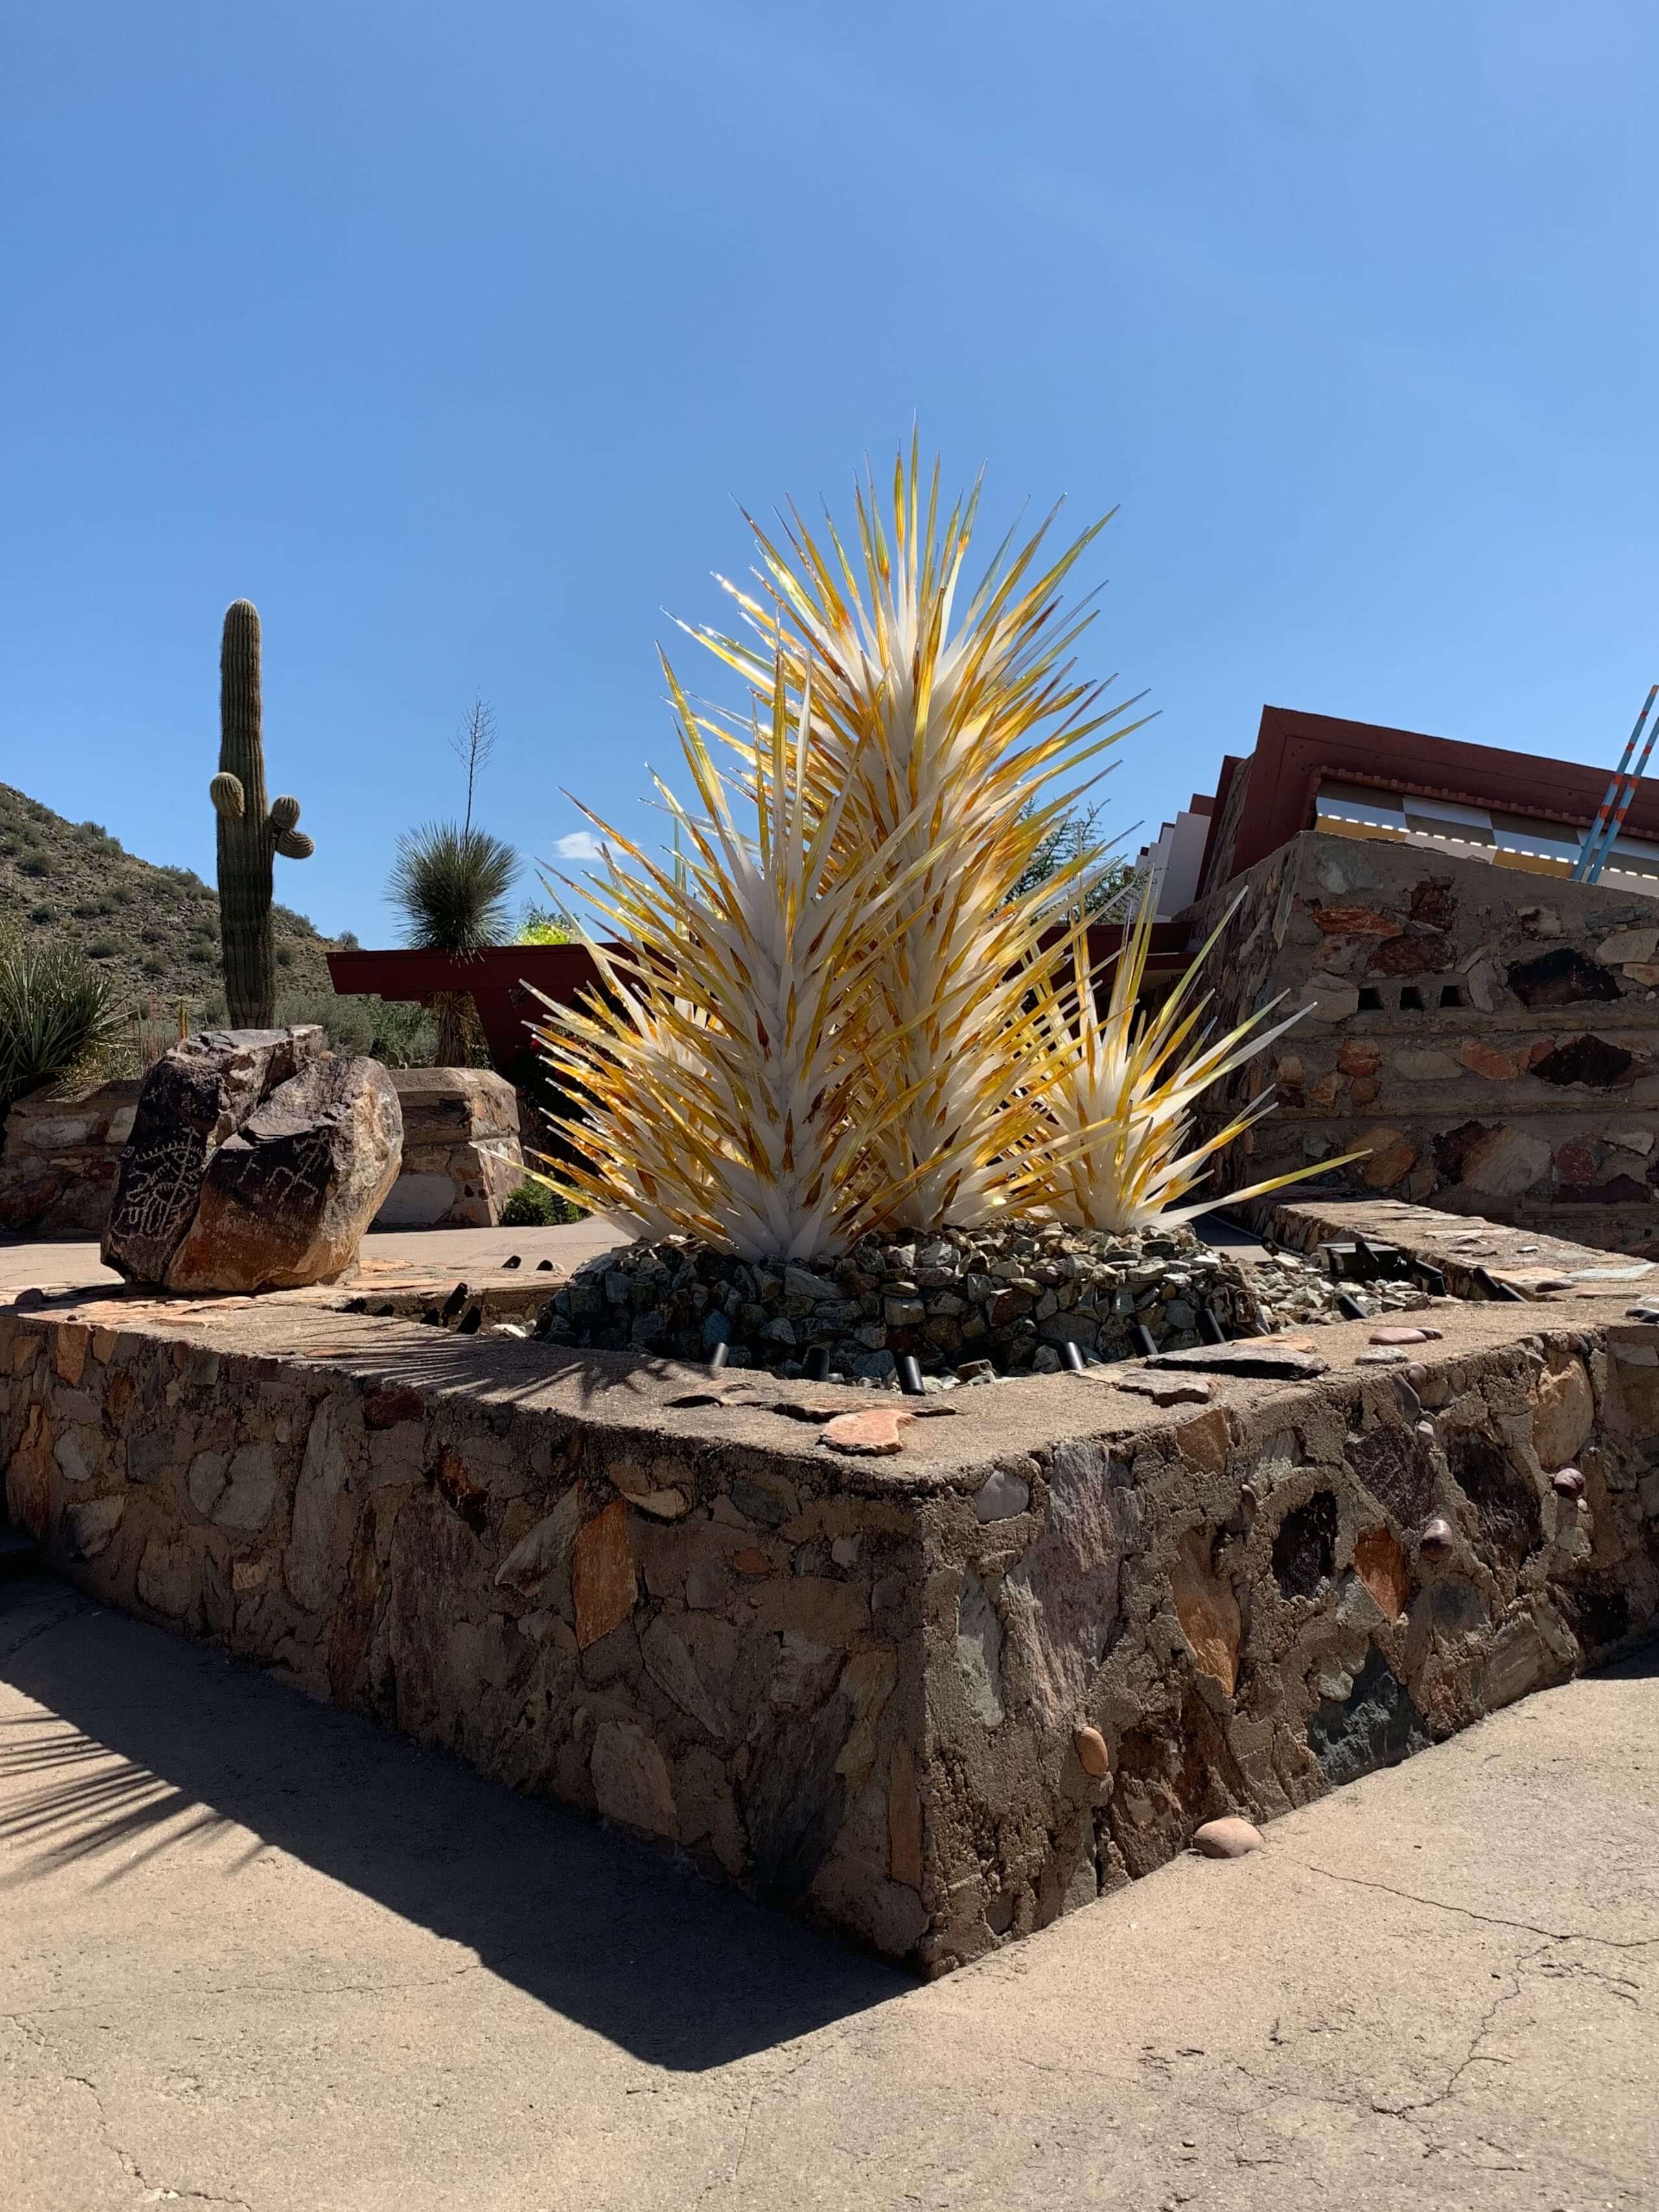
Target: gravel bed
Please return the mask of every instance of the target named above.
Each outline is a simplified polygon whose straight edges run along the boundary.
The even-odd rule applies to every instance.
[[[1367,1312],[1411,1310],[1428,1302],[1409,1282],[1340,1286],[1308,1261],[1288,1252],[1243,1262],[1233,1252],[1211,1249],[1185,1227],[1118,1236],[1013,1222],[988,1229],[921,1237],[889,1233],[866,1237],[839,1261],[757,1266],[678,1237],[625,1248],[586,1261],[540,1310],[534,1334],[552,1344],[646,1352],[689,1361],[706,1361],[723,1344],[730,1366],[763,1368],[785,1377],[801,1375],[808,1352],[824,1351],[832,1376],[878,1387],[895,1383],[898,1358],[911,1353],[935,1387],[1059,1369],[1068,1340],[1091,1361],[1135,1358],[1142,1349],[1129,1332],[1145,1328],[1159,1352],[1200,1343],[1200,1315],[1207,1309],[1230,1338],[1340,1320],[1335,1299],[1346,1286]]]

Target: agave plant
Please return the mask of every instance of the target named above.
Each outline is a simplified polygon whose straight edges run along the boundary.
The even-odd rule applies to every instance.
[[[821,545],[793,511],[781,546],[756,526],[763,599],[728,584],[758,642],[693,631],[763,697],[781,684],[811,731],[805,775],[823,821],[833,819],[830,865],[845,879],[876,857],[874,880],[908,887],[887,913],[888,939],[872,970],[865,1051],[903,1104],[864,1132],[898,1223],[921,1230],[978,1220],[1008,1195],[1015,1160],[1042,1124],[1040,1027],[1028,1002],[1030,963],[1042,937],[1100,858],[1085,844],[1025,893],[1018,889],[1077,798],[1054,782],[1135,724],[1108,730],[1135,702],[1105,710],[1103,685],[1078,681],[1068,653],[1093,615],[1061,616],[1060,590],[1103,522],[1045,562],[1042,548],[1053,516],[1020,547],[1006,538],[952,627],[975,520],[979,488],[941,517],[937,464],[925,490],[915,441],[896,465],[887,522],[872,480],[857,495],[857,564],[830,523]],[[753,764],[743,733],[715,716],[706,721]]]
[[[1110,988],[1103,1011],[1099,1003],[1100,970],[1091,965],[1086,918],[1079,916],[1068,931],[1063,962],[1034,981],[1042,1021],[1042,1127],[1023,1148],[1017,1203],[1073,1226],[1115,1232],[1186,1221],[1215,1206],[1257,1196],[1346,1162],[1320,1161],[1239,1190],[1218,1191],[1194,1204],[1182,1203],[1212,1171],[1217,1158],[1275,1103],[1272,1086],[1216,1133],[1194,1144],[1192,1109],[1204,1092],[1234,1073],[1302,1018],[1305,1007],[1263,1029],[1278,1000],[1218,1037],[1201,1030],[1208,1000],[1198,989],[1204,961],[1236,908],[1229,910],[1168,996],[1150,1012],[1139,1006],[1157,904],[1149,884],[1137,916],[1109,963]]]
[[[558,1121],[580,1157],[550,1183],[581,1205],[627,1209],[656,1234],[680,1232],[749,1258],[807,1259],[839,1250],[890,1211],[895,1193],[882,1174],[878,1143],[908,1102],[891,1085],[869,1043],[870,1016],[896,908],[911,883],[879,853],[835,864],[846,800],[817,805],[811,784],[811,685],[793,719],[781,667],[771,686],[769,730],[751,732],[749,775],[735,791],[714,764],[698,720],[669,670],[683,751],[703,812],[686,811],[659,780],[681,856],[666,870],[603,822],[605,875],[587,894],[626,949],[588,942],[605,982],[605,996],[581,1009],[550,1008],[537,1041],[553,1072],[586,1102],[586,1118]],[[738,825],[752,811],[752,834]]]

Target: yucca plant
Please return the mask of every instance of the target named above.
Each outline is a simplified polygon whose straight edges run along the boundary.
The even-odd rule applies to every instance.
[[[822,545],[793,510],[780,545],[756,526],[763,599],[728,584],[758,641],[693,632],[764,699],[776,683],[811,722],[805,779],[821,817],[836,816],[830,865],[842,874],[876,860],[870,880],[907,886],[872,973],[862,1051],[903,1104],[865,1133],[898,1223],[922,1230],[977,1221],[1007,1197],[1012,1162],[1041,1124],[1040,1032],[1028,1002],[1028,970],[1042,937],[1099,860],[1081,848],[1030,892],[1017,888],[1077,799],[1054,782],[1134,725],[1108,730],[1134,702],[1103,708],[1104,686],[1077,680],[1069,653],[1093,615],[1062,616],[1060,591],[1102,522],[1044,564],[1042,549],[1052,517],[1022,546],[1006,538],[952,627],[976,515],[979,488],[942,515],[937,464],[925,488],[915,441],[896,465],[888,519],[872,481],[857,495],[857,562],[829,523]],[[742,732],[714,715],[706,721],[750,760]]]
[[[50,943],[36,950],[9,932],[0,934],[0,1118],[15,1099],[76,1069],[112,1038],[120,1021],[109,978],[70,945]]]
[[[405,943],[416,947],[468,956],[505,941],[510,932],[508,897],[519,866],[512,847],[483,830],[448,823],[428,823],[400,837],[386,896],[404,914]],[[471,1009],[470,992],[446,992],[434,998],[438,1066],[462,1065],[467,1057],[466,1026]]]
[[[1192,1109],[1201,1095],[1263,1050],[1304,1017],[1304,1007],[1264,1029],[1277,1001],[1218,1037],[1202,1029],[1209,1000],[1198,990],[1204,962],[1236,908],[1226,915],[1162,1003],[1149,1011],[1139,1004],[1156,914],[1156,894],[1149,884],[1136,919],[1108,963],[1110,987],[1103,1011],[1098,1002],[1103,972],[1091,964],[1086,917],[1071,923],[1061,963],[1032,979],[1044,1033],[1036,1087],[1042,1110],[1038,1131],[1023,1146],[1015,1200],[1020,1211],[1039,1211],[1071,1226],[1115,1233],[1187,1221],[1220,1203],[1238,1203],[1358,1158],[1311,1164],[1240,1190],[1218,1191],[1194,1203],[1182,1202],[1212,1174],[1218,1157],[1274,1104],[1272,1087],[1207,1139],[1194,1144]]]
[[[793,719],[781,668],[771,686],[769,728],[750,730],[747,778],[734,790],[715,765],[697,720],[669,670],[683,754],[703,811],[694,815],[657,782],[675,827],[678,858],[665,869],[603,822],[606,873],[587,895],[626,950],[588,942],[605,982],[605,996],[578,1010],[553,1007],[537,1039],[552,1073],[586,1103],[587,1117],[557,1121],[581,1157],[550,1182],[579,1204],[628,1210],[655,1234],[682,1233],[750,1259],[803,1260],[836,1251],[890,1212],[896,1194],[882,1170],[879,1141],[908,1103],[870,1045],[871,1011],[896,914],[914,884],[879,852],[835,862],[845,798],[818,805],[811,791],[811,685]]]

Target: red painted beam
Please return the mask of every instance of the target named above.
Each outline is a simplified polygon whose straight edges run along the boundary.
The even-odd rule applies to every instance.
[[[599,987],[599,970],[590,954],[580,945],[493,947],[469,957],[419,950],[331,951],[326,958],[336,994],[426,1002],[441,993],[471,992],[494,1066],[507,1074],[532,1044],[528,1026],[544,1017],[537,991],[557,1005],[574,1005],[582,993]],[[1176,924],[1155,924],[1148,969],[1159,975],[1185,965],[1184,931]],[[1120,926],[1091,927],[1091,957],[1097,963],[1117,951],[1124,933]]]
[[[429,1001],[437,994],[465,991],[471,994],[495,1068],[505,1074],[532,1045],[527,1024],[541,1018],[544,1012],[536,992],[560,1005],[573,1005],[582,992],[599,986],[599,971],[590,954],[580,945],[514,945],[490,948],[470,957],[418,950],[332,951],[326,956],[335,992],[345,995],[375,995],[384,1000]]]

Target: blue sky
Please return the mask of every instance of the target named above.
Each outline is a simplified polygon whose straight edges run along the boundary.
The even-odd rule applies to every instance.
[[[654,651],[675,614],[718,617],[714,572],[744,563],[744,505],[847,499],[861,456],[887,457],[915,417],[955,479],[987,465],[987,526],[1065,493],[1077,524],[1117,506],[1089,580],[1109,579],[1086,659],[1158,708],[1107,787],[1115,827],[1156,819],[1246,750],[1265,701],[1611,763],[1659,662],[1653,108],[1659,10],[1591,0],[1339,8],[1324,0],[744,4],[726,0],[606,0],[600,8],[402,0],[120,4],[11,0],[0,11],[0,776],[146,855],[212,872],[218,622],[228,599],[252,597],[264,617],[271,788],[299,794],[317,857],[279,868],[279,897],[368,945],[393,939],[381,892],[397,832],[460,803],[449,738],[475,691],[493,703],[501,734],[480,811],[532,858],[581,826],[562,787],[636,830],[646,766],[673,763]]]

